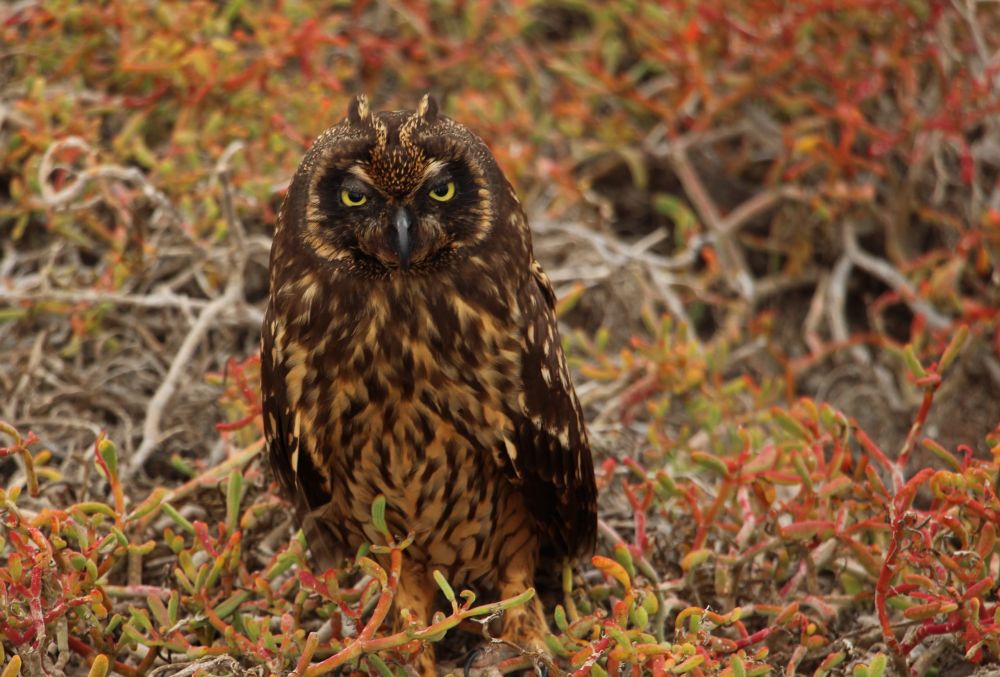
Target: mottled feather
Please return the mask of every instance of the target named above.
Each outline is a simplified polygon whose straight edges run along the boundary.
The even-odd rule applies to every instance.
[[[353,100],[345,120],[319,137],[296,171],[280,212],[271,256],[269,301],[262,333],[262,383],[265,433],[272,467],[281,487],[292,500],[313,551],[327,565],[380,537],[370,522],[369,507],[378,494],[387,497],[386,521],[397,536],[413,533],[396,601],[426,622],[439,602],[430,572],[440,568],[456,586],[472,586],[497,597],[517,594],[533,584],[537,569],[557,570],[561,562],[592,551],[596,529],[596,489],[585,427],[560,343],[552,288],[533,256],[528,223],[511,187],[483,142],[465,127],[440,114],[434,100],[425,97],[415,112],[372,112],[363,98]],[[504,638],[541,650],[546,624],[537,600],[508,613],[502,625]],[[428,195],[450,182],[447,205]],[[420,671],[433,675],[433,656],[423,655]],[[341,195],[360,195],[349,206]]]

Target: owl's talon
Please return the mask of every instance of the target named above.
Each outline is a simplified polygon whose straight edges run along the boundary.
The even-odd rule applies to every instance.
[[[464,677],[500,677],[508,672],[504,669],[506,662],[516,658],[519,652],[516,648],[506,643],[493,642],[477,648],[470,652],[464,663]],[[524,666],[522,673],[530,667]]]
[[[473,677],[470,673],[477,658],[483,654],[484,650],[481,646],[472,650],[467,657],[463,665],[463,677]]]

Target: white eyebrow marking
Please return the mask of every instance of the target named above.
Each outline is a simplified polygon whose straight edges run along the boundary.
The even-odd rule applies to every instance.
[[[425,166],[421,179],[421,183],[438,172],[448,164],[441,160],[433,160]]]
[[[355,176],[367,184],[367,185],[374,186],[374,182],[368,173],[362,166],[355,164],[348,169],[348,173]]]
[[[378,185],[361,164],[353,164],[346,172],[358,179],[369,189],[382,196],[383,198],[388,197],[387,193]]]

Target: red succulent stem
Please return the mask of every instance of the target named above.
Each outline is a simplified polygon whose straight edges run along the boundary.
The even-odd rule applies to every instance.
[[[611,643],[611,637],[606,636],[591,647],[591,654],[580,667],[572,673],[573,677],[585,677],[591,673],[590,668],[595,665],[602,654],[607,650]]]
[[[906,513],[896,514],[893,519],[887,551],[881,567],[875,590],[875,605],[883,638],[889,648],[898,655],[905,655],[901,650],[891,626],[887,606],[887,599],[891,581],[894,574],[895,564],[900,551]]]

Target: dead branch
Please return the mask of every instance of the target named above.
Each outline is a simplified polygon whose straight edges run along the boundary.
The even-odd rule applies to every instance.
[[[157,389],[149,403],[143,427],[142,441],[127,465],[127,476],[141,469],[160,442],[162,414],[176,391],[177,386],[196,350],[219,316],[228,308],[246,304],[243,291],[245,286],[244,273],[247,261],[246,238],[244,228],[235,211],[229,163],[233,155],[242,148],[242,143],[234,142],[224,151],[217,164],[215,174],[221,186],[223,195],[223,211],[231,238],[229,253],[229,274],[224,293],[205,306],[174,356],[166,377]]]
[[[861,249],[857,242],[854,224],[848,220],[843,227],[843,239],[845,254],[851,263],[879,279],[899,294],[914,314],[923,315],[931,329],[943,329],[952,325],[951,320],[940,313],[920,298],[904,274],[889,262],[868,253]]]

